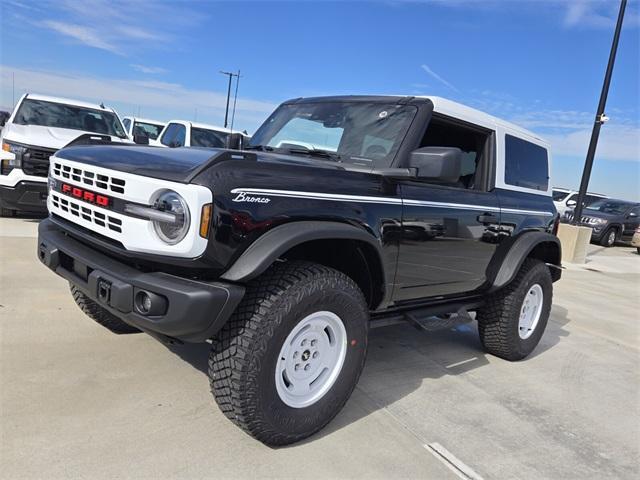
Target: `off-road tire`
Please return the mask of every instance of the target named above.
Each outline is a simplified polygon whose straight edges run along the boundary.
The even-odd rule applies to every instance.
[[[487,352],[507,360],[513,361],[520,360],[528,356],[535,348],[543,335],[549,316],[552,303],[553,285],[549,268],[542,261],[528,258],[524,262],[514,280],[501,290],[489,297],[485,304],[477,313],[478,326],[481,343]],[[542,287],[543,297],[541,316],[530,337],[522,339],[519,334],[519,319],[524,299],[528,291],[534,284],[538,284]]]
[[[88,297],[74,285],[70,283],[70,289],[75,302],[84,313],[99,324],[116,334],[125,334],[140,333],[140,330],[124,322],[115,316]]]
[[[617,239],[618,235],[618,231],[615,227],[611,227],[604,233],[600,240],[600,245],[609,248],[615,246]],[[611,235],[613,232],[613,241],[611,241]]]
[[[259,441],[271,446],[287,445],[301,440],[317,432],[330,422],[346,403],[356,385],[364,364],[366,354],[369,316],[367,304],[361,291],[349,277],[331,268],[305,261],[278,262],[249,285],[245,297],[223,329],[213,341],[209,362],[209,375],[212,394],[223,413],[233,422]],[[276,389],[275,370],[283,343],[297,323],[310,314],[319,311],[331,311],[342,320],[348,339],[344,364],[335,382],[327,392],[313,404],[302,408],[291,408],[281,399]]]

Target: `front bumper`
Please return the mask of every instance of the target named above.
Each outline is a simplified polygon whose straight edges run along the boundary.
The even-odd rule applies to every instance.
[[[47,218],[39,224],[38,257],[47,267],[79,288],[90,298],[123,321],[151,334],[189,342],[201,342],[213,337],[223,326],[243,297],[245,290],[243,286],[220,282],[207,282],[189,279],[161,272],[145,273],[94,250],[67,235]],[[142,314],[137,300],[141,291],[151,294],[153,299],[158,299],[161,312],[152,316]]]
[[[13,210],[36,213],[47,213],[47,208],[46,202],[47,196],[47,185],[46,181],[41,182],[31,181],[20,181],[13,187],[4,185],[0,185],[0,204],[5,208]]]

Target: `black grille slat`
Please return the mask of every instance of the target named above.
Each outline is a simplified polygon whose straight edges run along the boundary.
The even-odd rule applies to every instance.
[[[32,147],[28,147],[28,151],[23,155],[22,164],[22,168],[25,174],[36,176],[47,177],[49,169],[49,160],[51,155],[52,155],[57,151],[54,149],[48,149]]]

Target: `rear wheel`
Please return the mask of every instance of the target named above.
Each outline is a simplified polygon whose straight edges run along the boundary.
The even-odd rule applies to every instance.
[[[227,417],[255,438],[268,445],[286,445],[303,439],[317,432],[333,419],[347,401],[357,382],[363,367],[367,348],[368,308],[362,293],[352,279],[337,271],[318,264],[294,261],[275,265],[249,286],[245,297],[233,316],[214,340],[209,360],[209,373],[212,392],[218,405]]]
[[[0,207],[0,217],[13,217],[16,215],[16,211],[14,210],[3,207]]]
[[[480,338],[486,352],[511,361],[523,359],[533,351],[539,342],[547,324],[552,302],[553,285],[549,269],[541,260],[531,259],[526,259],[516,277],[509,285],[489,298],[484,307],[477,312],[477,316]]]
[[[617,229],[615,228],[611,228],[605,232],[600,241],[600,245],[607,247],[612,247],[614,246],[617,239]]]
[[[112,314],[87,296],[73,284],[70,284],[70,289],[76,303],[85,314],[104,327],[117,334],[122,334],[139,333],[140,330],[124,322]]]

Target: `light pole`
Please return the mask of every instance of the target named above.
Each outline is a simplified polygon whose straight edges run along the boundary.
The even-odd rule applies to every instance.
[[[228,90],[227,94],[225,114],[224,127],[226,128],[228,125],[228,117],[230,98],[232,79],[234,76],[237,77],[239,76],[239,73],[220,71],[221,74],[226,75],[229,77],[228,82]]]
[[[572,223],[579,224],[582,216],[583,206],[584,201],[588,187],[601,126],[609,119],[604,113],[607,98],[613,69],[627,0],[621,0],[620,8],[614,35],[608,63],[594,124],[586,158],[578,196]]]

